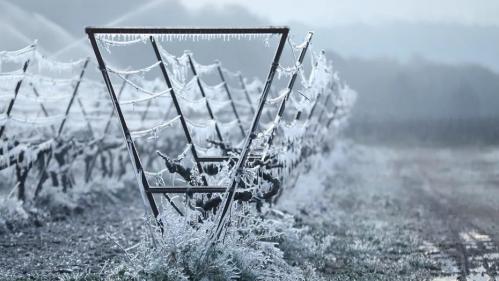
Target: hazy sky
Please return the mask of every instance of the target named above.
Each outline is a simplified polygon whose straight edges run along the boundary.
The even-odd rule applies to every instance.
[[[238,4],[247,8],[258,15],[264,16],[270,19],[275,23],[281,23],[291,21],[299,21],[314,26],[340,25],[342,24],[361,23],[376,24],[396,21],[417,22],[492,25],[499,26],[499,0],[369,0],[308,0],[304,1],[288,0],[182,0],[185,6],[196,8],[205,5],[215,5]]]

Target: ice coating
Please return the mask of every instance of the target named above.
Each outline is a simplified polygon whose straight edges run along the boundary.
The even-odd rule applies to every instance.
[[[144,67],[144,68],[129,70],[122,70],[112,67],[108,65],[106,66],[108,71],[112,73],[123,75],[123,76],[128,75],[135,75],[142,74],[146,73],[150,71],[156,67],[161,63],[158,61],[149,66]]]
[[[204,76],[214,74],[221,63],[201,64],[190,51],[180,55],[170,53],[158,43],[164,65],[158,62],[136,69],[123,69],[107,66],[115,92],[119,95],[120,85],[125,89],[115,105],[121,108],[131,136],[126,141],[144,145],[144,163],[156,155],[149,150],[158,148],[177,154],[179,149],[170,147],[185,141],[179,115],[171,99],[173,91],[187,121],[188,133],[192,134],[196,149],[201,156],[237,156],[237,150],[227,152],[208,140],[217,140],[216,127],[220,129],[224,142],[232,148],[240,148],[242,144],[239,126],[247,133],[248,121],[254,118],[250,109],[257,104],[262,91],[263,83],[257,79],[241,78],[241,72],[221,68],[228,79],[227,83],[211,80],[207,84],[203,79],[213,78]],[[306,74],[302,65],[280,66],[278,72],[285,79],[298,72],[300,77],[293,90],[280,89],[274,85],[265,103],[263,124],[259,126],[252,148],[254,154],[260,153],[266,142],[273,133],[277,139],[274,146],[268,147],[268,154],[285,166],[282,170],[288,168],[300,159],[301,148],[307,148],[326,139],[347,122],[348,113],[355,100],[355,92],[342,84],[322,52],[311,56],[312,71]],[[49,134],[48,125],[58,125],[62,118],[75,123],[62,136],[65,141],[88,123],[102,131],[102,121],[111,118],[116,121],[112,114],[113,106],[103,83],[94,81],[90,78],[82,81],[80,97],[86,108],[86,115],[75,109],[70,110],[68,116],[61,115],[61,109],[50,104],[71,97],[78,75],[54,78],[46,74],[50,71],[63,74],[76,72],[80,66],[78,62],[60,63],[41,57],[43,67],[23,75],[12,73],[5,75],[11,80],[26,79],[17,100],[24,108],[16,108],[16,114],[11,118],[0,118],[0,123],[23,123],[15,129],[30,131],[39,130]],[[113,47],[122,47],[149,42],[149,36],[100,37],[100,43]],[[269,183],[252,184],[257,177],[257,168],[245,168],[241,178],[254,193],[269,191]],[[170,175],[159,160],[140,172],[153,177],[164,183]],[[222,184],[234,172],[229,164],[224,162],[217,164],[221,171],[218,175],[209,177],[209,184]],[[194,171],[195,177],[199,177],[189,145],[178,157],[181,163]],[[173,89],[168,88],[161,74],[151,81],[151,71],[160,67],[166,67]],[[276,116],[276,107],[289,96],[285,114],[282,118]],[[183,35],[169,39],[196,40],[214,39],[208,37]],[[241,122],[237,121],[230,110],[233,101],[239,113]],[[12,90],[0,93],[0,99],[9,100],[13,94]],[[48,116],[44,116],[39,106],[43,104],[48,107]],[[189,64],[189,55],[198,75],[194,76]],[[23,140],[36,135],[23,132],[20,136]],[[213,119],[207,113],[207,102],[215,115]],[[271,170],[274,176],[281,176],[284,171]],[[33,95],[31,85],[38,89],[39,96]],[[198,81],[204,89],[206,97],[202,97]],[[226,86],[231,93],[234,101],[228,99]],[[294,44],[293,49],[301,49],[305,46]],[[328,104],[324,103],[324,97],[331,97]],[[320,93],[320,102],[312,112]],[[121,133],[114,126],[112,133]],[[239,39],[236,35],[226,40]],[[299,111],[302,115],[301,119],[296,117]],[[247,90],[250,99],[244,98]],[[68,165],[58,169],[70,169]]]
[[[157,134],[164,129],[170,127],[175,126],[180,118],[180,116],[176,116],[176,117],[170,120],[166,121],[147,129],[137,130],[131,131],[131,135],[134,139],[146,137],[151,137],[157,138]]]
[[[170,97],[169,92],[170,94],[171,89],[167,89],[149,96],[144,97],[131,100],[120,100],[119,102],[121,105],[136,104],[150,101],[159,97]]]
[[[215,40],[229,41],[234,40],[261,40],[264,42],[268,42],[274,35],[270,33],[267,34],[263,33],[243,33],[211,34],[202,34],[198,33],[192,34],[142,34],[133,33],[129,34],[123,33],[101,33],[99,34],[95,34],[96,39],[99,40],[105,44],[116,46],[123,46],[148,41],[152,35],[157,41],[169,42],[174,41],[190,41],[194,42]]]

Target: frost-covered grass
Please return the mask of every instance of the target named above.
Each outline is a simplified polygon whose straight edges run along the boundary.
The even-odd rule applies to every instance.
[[[304,174],[299,178],[295,187],[287,189],[276,205],[264,208],[263,213],[258,213],[251,207],[235,206],[231,218],[231,223],[224,233],[223,242],[211,244],[210,235],[214,228],[214,221],[208,220],[203,223],[193,223],[196,212],[192,211],[189,220],[176,215],[168,205],[164,205],[163,223],[165,232],[161,235],[154,222],[143,222],[143,226],[139,232],[142,237],[137,244],[124,242],[123,238],[110,238],[122,250],[118,264],[111,262],[103,266],[100,272],[67,274],[62,276],[62,280],[266,280],[426,280],[440,267],[420,249],[424,242],[420,235],[422,225],[417,216],[423,216],[423,211],[407,212],[404,207],[406,202],[397,189],[398,185],[385,171],[389,154],[369,151],[349,143],[339,142],[330,152],[311,157],[308,167],[303,168]],[[117,235],[122,232],[117,225]]]
[[[10,198],[6,197],[7,198],[0,198],[0,233],[6,232],[13,228],[17,225],[23,225],[27,223],[29,216],[28,212],[24,208],[22,202],[14,198]]]
[[[376,151],[374,152],[350,143],[340,142],[328,157],[316,156],[312,161],[311,172],[299,178],[296,188],[287,192],[283,197],[279,206],[294,215],[300,226],[306,229],[316,242],[323,241],[322,253],[308,258],[314,265],[320,275],[330,280],[425,280],[431,277],[431,273],[437,269],[439,265],[421,251],[424,240],[421,236],[421,223],[419,219],[423,211],[418,209],[412,212],[404,207],[407,197],[400,193],[400,182],[394,182],[391,175],[387,174],[389,163],[385,162],[391,155]]]
[[[119,181],[112,178],[106,178],[93,181],[86,184],[77,185],[68,192],[64,192],[59,188],[48,186],[43,189],[38,198],[26,200],[26,202],[19,201],[13,196],[8,196],[0,197],[0,233],[10,231],[14,231],[22,227],[29,225],[42,225],[44,221],[64,219],[72,215],[83,212],[87,208],[101,204],[111,204],[119,202],[121,197],[126,196],[126,187],[131,188],[129,180]]]
[[[43,190],[35,202],[35,206],[46,211],[55,216],[60,215],[66,216],[75,213],[82,212],[86,207],[90,207],[96,204],[116,203],[121,193],[125,192],[125,187],[126,183],[112,178],[104,178],[77,186],[69,191],[65,193],[59,188],[48,187]]]
[[[295,249],[302,247],[304,240],[313,240],[300,229],[294,227],[295,222],[292,216],[269,210],[264,217],[248,208],[243,221],[241,217],[232,219],[232,225],[227,228],[222,241],[218,243],[212,243],[209,237],[215,226],[215,221],[206,221],[200,224],[187,224],[184,218],[180,217],[173,213],[169,213],[163,217],[164,233],[160,233],[157,228],[145,233],[143,239],[134,249],[128,250],[123,249],[127,257],[126,261],[119,266],[108,271],[106,278],[113,280],[244,280],[318,280],[314,268],[308,264],[290,264],[286,258],[287,254],[282,246]]]
[[[253,208],[235,207],[228,227],[221,242],[211,244],[210,235],[216,225],[210,219],[201,224],[189,223],[166,206],[163,218],[165,232],[161,235],[153,223],[147,222],[140,243],[130,249],[122,249],[126,259],[118,266],[105,269],[100,277],[109,280],[327,280],[423,280],[429,278],[432,270],[439,267],[419,250],[423,242],[414,228],[414,221],[402,215],[402,202],[392,194],[391,182],[385,178],[380,178],[375,169],[370,168],[369,163],[375,155],[364,155],[365,151],[357,149],[348,143],[341,142],[330,152],[313,157],[294,188],[287,190],[276,206],[266,207],[262,213],[257,213]],[[375,190],[367,191],[379,184],[388,185]],[[378,180],[371,180],[370,176],[378,176]]]

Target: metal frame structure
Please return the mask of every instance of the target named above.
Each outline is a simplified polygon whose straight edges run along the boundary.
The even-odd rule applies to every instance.
[[[218,237],[220,228],[227,212],[233,200],[238,180],[249,157],[251,144],[256,136],[255,132],[258,126],[261,114],[273,81],[289,32],[288,27],[242,28],[109,28],[87,27],[86,32],[96,56],[97,61],[115,110],[120,122],[123,134],[139,186],[147,199],[153,214],[156,219],[160,213],[152,193],[163,193],[169,200],[168,193],[211,193],[215,192],[222,193],[228,191],[216,231]],[[203,178],[203,186],[168,187],[150,186],[145,174],[139,155],[120,106],[104,60],[96,40],[96,34],[138,34],[150,36],[150,41],[157,59],[160,63],[161,71],[166,84],[170,89],[170,94],[180,119],[188,143],[193,144],[186,123],[164,64],[155,39],[154,35],[181,34],[198,35],[249,34],[270,34],[281,35],[268,75],[265,86],[261,94],[258,106],[249,131],[245,136],[244,146],[234,167],[230,187],[208,187],[207,180]],[[199,172],[203,171],[194,145],[191,145],[191,151]],[[168,200],[173,206],[178,211],[172,201]]]

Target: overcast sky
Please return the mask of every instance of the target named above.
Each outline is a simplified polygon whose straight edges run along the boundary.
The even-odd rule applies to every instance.
[[[377,24],[396,21],[440,23],[451,23],[477,25],[492,25],[499,26],[499,0],[370,0],[308,0],[304,1],[288,0],[182,0],[184,5],[194,9],[204,5],[214,5],[239,4],[259,15],[269,18],[276,24],[292,21],[297,21],[314,26],[325,26],[358,23]]]

